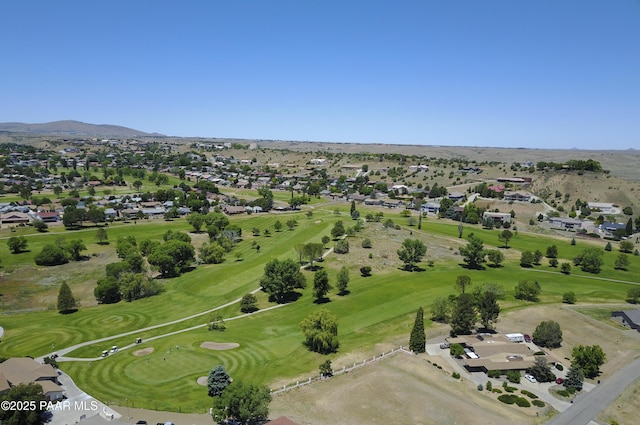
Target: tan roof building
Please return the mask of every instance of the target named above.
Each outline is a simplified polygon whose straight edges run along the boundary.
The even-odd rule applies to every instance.
[[[58,381],[58,373],[50,364],[41,364],[30,358],[25,357],[23,358],[10,358],[0,364],[0,392],[2,392],[1,388],[5,388],[5,383],[8,385],[7,390],[11,387],[20,384],[38,383],[42,386],[44,395],[52,401],[63,397],[63,390]]]
[[[499,334],[485,334],[483,335],[470,335],[457,337],[447,339],[451,343],[458,343],[464,347],[467,355],[464,359],[465,367],[472,371],[481,371],[486,372],[492,370],[524,370],[535,364],[535,358],[531,350],[526,344],[514,342],[508,339],[505,335]]]

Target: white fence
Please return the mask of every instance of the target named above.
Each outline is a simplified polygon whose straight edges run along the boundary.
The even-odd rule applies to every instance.
[[[367,365],[378,361],[382,359],[400,352],[403,353],[413,355],[413,353],[404,347],[401,346],[388,352],[384,352],[381,354],[354,364],[348,368],[346,366],[339,370],[333,372],[333,376],[334,376],[349,372]],[[281,388],[275,390],[271,389],[271,395],[278,395],[291,390],[325,379],[321,376],[314,376],[302,381],[298,381],[293,384],[285,385]]]

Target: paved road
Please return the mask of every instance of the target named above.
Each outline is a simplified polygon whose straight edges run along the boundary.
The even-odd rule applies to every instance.
[[[595,386],[592,390],[586,393],[578,395],[571,406],[561,413],[546,423],[546,425],[587,425],[591,420],[595,419],[600,412],[608,406],[629,386],[635,381],[640,378],[640,357],[621,369],[608,379],[600,384]]]

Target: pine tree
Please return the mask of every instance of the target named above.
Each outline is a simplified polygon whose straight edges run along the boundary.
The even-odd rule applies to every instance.
[[[67,283],[63,282],[60,288],[57,301],[57,307],[60,313],[64,314],[74,312],[76,309],[77,303]]]
[[[231,380],[224,366],[218,365],[210,371],[207,381],[208,393],[209,397],[213,397],[221,395],[222,393],[231,382]]]
[[[423,309],[424,308],[420,307],[417,312],[415,322],[411,332],[409,346],[410,350],[416,353],[424,353],[426,350],[426,336],[424,326],[424,314]]]

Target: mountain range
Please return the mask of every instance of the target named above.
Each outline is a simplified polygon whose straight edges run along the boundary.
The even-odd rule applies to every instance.
[[[121,126],[103,124],[99,125],[70,120],[65,120],[46,123],[37,123],[33,124],[14,122],[0,123],[0,132],[13,133],[19,133],[35,135],[62,135],[92,137],[167,137],[158,133],[149,133]]]

